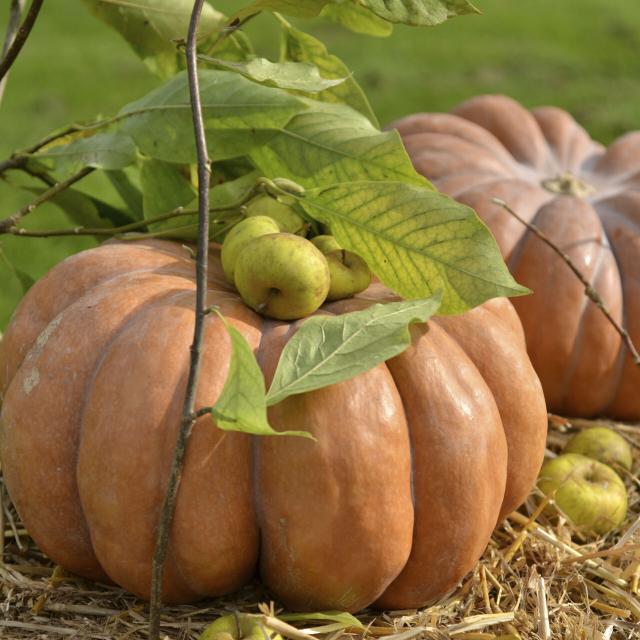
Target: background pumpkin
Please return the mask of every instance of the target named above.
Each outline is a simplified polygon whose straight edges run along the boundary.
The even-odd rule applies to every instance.
[[[213,428],[210,416],[199,419],[190,438],[171,537],[164,587],[166,601],[181,602],[230,592],[250,580],[259,562],[264,581],[289,608],[358,610],[375,601],[383,607],[416,607],[445,593],[477,562],[497,521],[523,501],[534,482],[542,460],[545,443],[546,411],[539,382],[526,356],[521,328],[510,302],[498,298],[462,316],[443,318],[412,328],[414,343],[405,353],[349,381],[285,400],[270,409],[270,422],[280,428],[304,428],[316,434],[317,442],[295,437],[256,438]],[[34,285],[17,310],[1,344],[0,385],[3,397],[1,454],[7,488],[33,538],[54,561],[83,576],[115,582],[144,597],[150,592],[150,560],[182,404],[193,328],[194,264],[183,247],[162,240],[137,243],[110,243],[67,259]],[[243,305],[223,277],[217,251],[210,256],[209,298],[255,348],[267,377],[271,376],[282,347],[298,325],[264,320]],[[198,406],[213,405],[224,383],[230,352],[229,338],[219,319],[211,315],[207,322]],[[337,313],[389,298],[390,292],[375,284],[360,298],[331,305],[325,311]]]
[[[423,113],[410,116],[390,125],[398,129],[417,170],[433,181],[439,189],[474,208],[491,229],[515,278],[535,293],[513,301],[523,323],[529,354],[543,385],[549,409],[566,415],[587,416],[606,414],[619,419],[640,420],[640,369],[634,364],[621,339],[596,306],[586,299],[583,286],[556,254],[501,207],[491,202],[492,197],[501,198],[525,219],[534,223],[561,248],[594,286],[617,321],[624,324],[637,345],[640,341],[640,132],[627,133],[606,149],[593,141],[568,113],[550,106],[529,111],[505,96],[481,96],[460,104],[451,114]]]

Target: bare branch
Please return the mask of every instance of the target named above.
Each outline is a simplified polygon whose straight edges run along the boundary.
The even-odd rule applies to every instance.
[[[20,209],[15,213],[5,219],[0,221],[0,234],[10,232],[11,229],[15,227],[18,222],[42,204],[50,200],[60,193],[92,172],[94,169],[90,167],[86,167],[81,170],[64,181],[54,184],[34,200]]]
[[[18,29],[16,34],[6,52],[0,62],[0,82],[4,78],[15,61],[19,53],[26,41],[34,25],[44,0],[33,0],[23,24]]]
[[[197,71],[197,31],[204,0],[195,0],[189,26],[186,53],[189,85],[198,161],[199,222],[196,270],[196,292],[194,336],[190,351],[191,355],[190,365],[181,421],[170,472],[165,499],[163,504],[152,565],[152,573],[149,639],[159,640],[162,600],[162,587],[164,568],[171,526],[187,441],[194,422],[193,416],[200,364],[200,351],[207,312],[206,306],[209,220],[209,194],[211,163],[208,155]]]
[[[9,17],[5,39],[0,59],[4,58],[14,40],[19,27],[24,9],[25,0],[11,0],[11,4]],[[6,85],[7,77],[6,75],[0,82],[0,103],[2,100]]]
[[[580,271],[571,260],[569,256],[565,253],[547,236],[538,227],[522,218],[505,202],[498,198],[492,198],[492,202],[504,209],[524,225],[541,240],[551,248],[567,265],[585,287],[585,294],[600,310],[622,338],[632,358],[637,366],[640,366],[640,356],[629,334],[625,328],[618,324],[609,311],[601,297],[592,285]]]

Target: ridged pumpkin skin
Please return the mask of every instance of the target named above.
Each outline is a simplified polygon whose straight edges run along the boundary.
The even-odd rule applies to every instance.
[[[372,603],[387,607],[416,607],[441,596],[468,572],[481,554],[497,521],[522,502],[533,484],[542,461],[546,428],[546,411],[539,382],[527,358],[518,318],[508,300],[496,299],[464,315],[440,319],[413,328],[414,343],[405,353],[351,380],[286,400],[269,410],[275,428],[313,431],[318,442],[296,437],[259,438],[217,430],[208,416],[198,420],[190,438],[171,536],[164,591],[166,601],[183,602],[229,593],[250,580],[258,565],[264,582],[289,608],[358,610]],[[146,598],[150,590],[150,561],[185,389],[193,326],[194,264],[183,247],[162,240],[137,243],[110,243],[67,259],[34,285],[17,310],[1,344],[0,385],[3,394],[1,462],[10,494],[32,537],[53,560],[82,576],[115,582]],[[225,282],[216,250],[210,252],[209,298],[254,347],[267,378],[272,377],[280,351],[298,325],[264,320],[247,308]],[[219,319],[212,315],[207,320],[197,406],[213,405],[225,382],[230,353],[229,339]],[[390,298],[389,292],[375,284],[359,298],[330,305],[324,312],[337,313]]]
[[[502,208],[490,201],[494,196],[505,201],[525,219],[534,223],[570,258],[600,294],[615,319],[625,325],[636,344],[640,343],[640,130],[622,136],[607,149],[591,140],[587,134],[566,112],[549,106],[529,111],[505,96],[480,96],[461,104],[450,114],[430,113],[415,114],[390,125],[399,130],[416,169],[434,182],[439,189],[474,208],[491,229],[516,280],[534,290],[534,295],[513,299],[524,328],[529,354],[543,385],[549,409],[563,414],[589,417],[602,414],[625,420],[640,420],[640,369],[634,364],[619,336],[597,307],[586,299],[583,285],[553,251]]]

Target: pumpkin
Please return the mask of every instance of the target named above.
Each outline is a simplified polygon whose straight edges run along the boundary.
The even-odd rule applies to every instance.
[[[498,521],[522,502],[536,479],[545,447],[546,411],[541,387],[527,357],[521,327],[509,301],[497,298],[466,314],[412,326],[413,342],[406,352],[350,380],[290,398],[270,409],[270,422],[277,428],[309,429],[318,441],[297,437],[256,437],[217,429],[208,415],[197,420],[189,440],[173,523],[163,589],[166,602],[184,602],[231,592],[250,580],[258,567],[266,586],[291,609],[356,611],[374,602],[383,607],[415,607],[444,594],[474,566]],[[184,247],[165,241],[152,240],[138,243],[109,243],[66,259],[33,286],[16,311],[2,342],[0,385],[3,394],[1,454],[7,487],[24,524],[43,551],[65,568],[87,578],[112,581],[141,596],[149,595],[151,558],[184,396],[193,326],[194,264]],[[211,249],[208,298],[253,346],[267,378],[271,378],[282,347],[300,324],[265,320],[246,307],[225,281],[217,250]],[[197,406],[212,406],[224,385],[230,356],[230,339],[221,321],[211,314],[206,323]],[[330,305],[323,312],[340,313],[389,299],[390,293],[377,283],[359,297]]]
[[[625,325],[636,345],[640,342],[640,131],[627,133],[606,149],[592,140],[567,112],[550,106],[529,111],[505,96],[479,96],[459,105],[451,114],[423,113],[409,116],[391,125],[399,131],[417,170],[433,181],[439,189],[474,208],[491,229],[515,278],[535,293],[513,301],[524,327],[530,358],[542,382],[549,408],[561,414],[589,417],[602,414],[625,420],[640,420],[640,368],[635,365],[619,335],[598,308],[585,297],[583,285],[554,251],[491,199],[501,198],[526,220],[534,223],[567,255],[599,293],[616,321]]]

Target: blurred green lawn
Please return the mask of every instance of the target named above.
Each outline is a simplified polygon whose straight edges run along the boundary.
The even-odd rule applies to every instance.
[[[448,110],[458,102],[479,93],[506,93],[528,105],[554,104],[568,109],[598,140],[607,143],[626,130],[640,128],[640,2],[628,0],[476,0],[484,15],[459,18],[433,29],[397,28],[389,40],[357,36],[328,23],[313,23],[312,30],[355,71],[383,124],[403,115],[420,110]],[[4,100],[0,107],[0,159],[34,142],[53,129],[75,121],[112,113],[153,87],[156,82],[119,36],[91,17],[79,0],[45,3],[34,32],[12,70]],[[28,240],[2,237],[0,250],[14,263],[36,278],[64,255],[92,244],[86,240]],[[21,291],[18,283],[5,268],[0,255],[0,329],[5,325]],[[0,180],[0,219],[28,201],[29,196]],[[249,28],[262,51],[273,57],[278,51],[267,19]],[[32,218],[31,225],[55,229],[65,224],[64,216],[47,205]],[[213,4],[228,13],[247,2],[223,0]],[[93,183],[109,201],[118,198],[93,175]],[[0,31],[4,33],[9,4],[5,1],[0,11]]]

